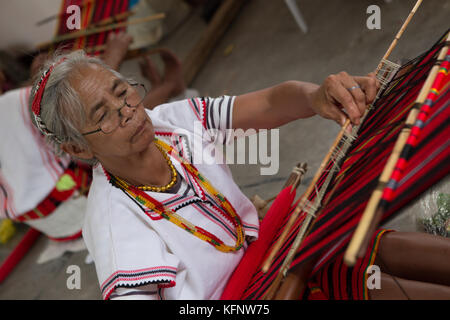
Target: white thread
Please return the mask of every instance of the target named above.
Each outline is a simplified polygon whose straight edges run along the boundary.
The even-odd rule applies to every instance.
[[[382,85],[386,85],[392,80],[394,76],[401,66],[391,61],[384,59],[381,62],[381,67],[380,67],[376,76]]]
[[[311,217],[316,217],[315,212],[317,211],[318,207],[316,204],[311,202],[312,201],[306,200],[305,200],[303,208],[302,212],[303,211],[307,213],[307,214],[313,216]]]

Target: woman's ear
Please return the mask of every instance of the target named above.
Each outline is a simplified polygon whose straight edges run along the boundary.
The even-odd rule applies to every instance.
[[[77,144],[69,142],[65,142],[60,145],[61,150],[62,150],[70,155],[80,159],[89,160],[93,159],[94,158],[94,154],[87,148],[82,147]]]

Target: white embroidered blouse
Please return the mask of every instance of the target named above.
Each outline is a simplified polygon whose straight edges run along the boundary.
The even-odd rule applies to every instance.
[[[210,245],[165,219],[152,219],[144,212],[145,208],[135,202],[121,190],[110,183],[100,164],[93,169],[93,182],[90,190],[83,234],[88,249],[94,260],[103,299],[218,299],[233,271],[243,256],[245,248],[229,253],[220,252]],[[228,199],[240,216],[246,236],[257,238],[259,225],[257,212],[250,200],[243,194],[233,180],[230,170],[226,164],[217,164],[216,158],[217,150],[212,147],[215,138],[226,144],[230,136],[227,130],[232,128],[232,111],[235,97],[224,96],[219,98],[198,98],[174,102],[162,105],[148,112],[153,124],[156,137],[173,146],[186,160],[191,161],[201,174],[205,176],[212,185]],[[181,185],[176,193],[147,192],[153,197],[190,222],[210,232],[230,246],[236,242],[236,232],[232,224],[219,213],[219,206],[174,157],[170,156],[171,160],[181,177]],[[201,156],[204,162],[198,163]]]

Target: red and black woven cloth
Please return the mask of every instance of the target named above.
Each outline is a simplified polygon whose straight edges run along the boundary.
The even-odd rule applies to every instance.
[[[59,36],[75,32],[94,26],[103,20],[116,16],[127,11],[129,6],[129,0],[119,0],[115,1],[107,0],[62,0],[60,12],[56,32],[56,36]],[[57,47],[71,50],[93,48],[104,45],[110,32],[118,32],[124,28],[116,29],[64,41],[57,44]],[[76,5],[79,6],[81,13],[80,22],[81,20],[81,29],[68,30],[66,21],[73,13],[69,9],[69,13],[67,13],[67,8],[72,5]],[[99,54],[101,50],[94,50],[94,54]],[[121,22],[125,19],[119,20],[115,22]]]
[[[420,115],[413,127],[411,135],[398,163],[393,176],[385,189],[382,204],[384,212],[380,222],[386,222],[421,193],[450,173],[450,116],[449,99],[450,95],[448,71],[450,57],[448,54],[443,61],[437,61],[438,53],[445,44],[448,30],[442,38],[426,52],[402,66],[384,90],[359,129],[357,137],[340,164],[340,170],[334,174],[326,192],[316,218],[292,263],[291,268],[310,259],[318,261],[310,277],[314,277],[343,253],[359,221],[371,195],[377,186],[381,174],[392,151],[400,131],[405,127],[406,118],[411,108],[420,108]],[[301,225],[303,219],[301,215],[291,233],[283,245],[269,271],[265,274],[258,268],[251,278],[241,299],[259,299],[264,295],[275,277]],[[440,71],[431,89],[426,101],[422,104],[416,104],[417,97],[432,67],[436,64],[440,66]],[[334,165],[331,160],[317,184],[319,189],[328,175],[328,171]],[[281,227],[271,245],[271,247],[282,232]],[[308,199],[313,202],[316,196],[314,192]],[[290,218],[288,213],[284,223]],[[263,254],[271,250],[267,249]]]

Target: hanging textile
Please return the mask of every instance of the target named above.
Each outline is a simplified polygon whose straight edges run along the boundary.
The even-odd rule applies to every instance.
[[[80,7],[81,15],[80,19],[81,23],[81,30],[99,25],[108,18],[113,18],[114,23],[126,21],[127,17],[124,15],[120,15],[127,11],[129,6],[129,0],[120,0],[116,1],[104,0],[62,0],[56,31],[55,37],[68,34],[72,32],[80,32],[76,29],[72,30],[68,29],[66,21],[72,14],[70,10],[67,14],[67,6],[76,5]],[[75,39],[66,40],[53,45],[52,49],[61,48],[72,50],[83,49],[89,49],[95,55],[100,54],[103,49],[100,48],[106,43],[109,32],[118,32],[126,28],[119,28],[85,36],[79,37]]]

